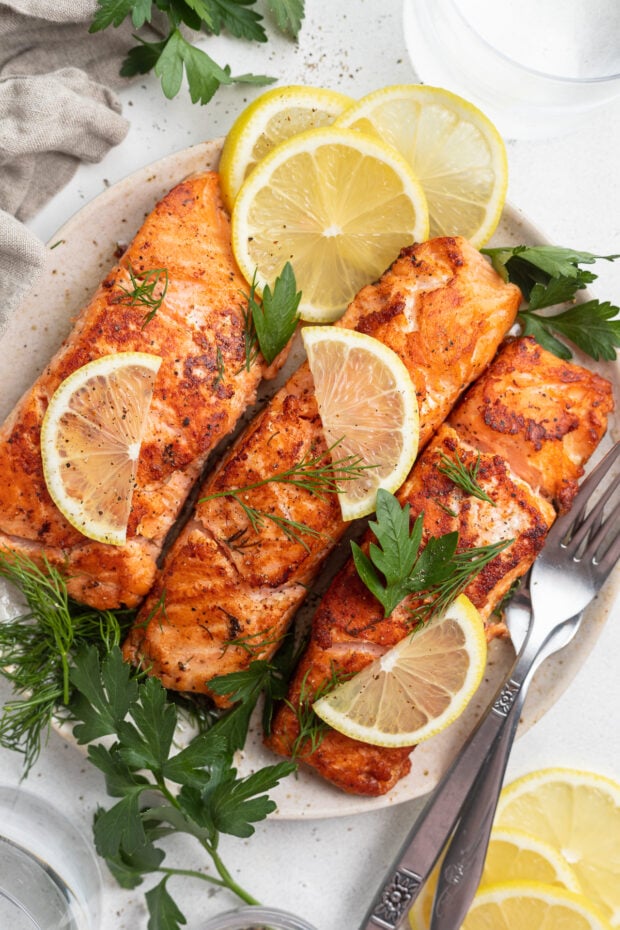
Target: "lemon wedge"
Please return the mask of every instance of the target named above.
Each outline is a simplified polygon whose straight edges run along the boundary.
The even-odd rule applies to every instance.
[[[579,881],[582,893],[605,913],[613,927],[620,927],[620,784],[604,776],[586,771],[561,768],[548,768],[526,775],[507,786],[500,796],[495,822],[502,827],[519,827],[549,843],[564,856]]]
[[[419,434],[418,406],[414,385],[404,364],[396,353],[371,336],[342,328],[326,327],[304,327],[302,336],[314,382],[315,394],[328,447],[338,446],[333,455],[338,458],[354,456],[365,469],[361,477],[344,481],[338,496],[344,520],[351,520],[374,512],[378,488],[394,492],[403,482],[411,469],[417,453]]]
[[[483,873],[480,883],[480,887],[508,881],[535,881],[550,885],[556,885],[578,893],[580,887],[573,872],[561,855],[550,845],[520,830],[495,828],[491,834]],[[438,865],[424,885],[409,914],[410,923],[412,930],[429,930],[433,900],[437,884],[440,865]]]
[[[62,382],[50,400],[41,428],[41,451],[45,481],[53,501],[68,521],[86,537],[118,546],[125,542],[139,455],[155,381],[162,359],[146,353],[127,352],[103,356],[79,368]]]
[[[411,746],[442,731],[462,713],[480,683],[484,672],[487,651],[483,620],[466,596],[460,595],[444,614],[418,631],[408,636],[349,680],[336,687],[313,704],[313,711],[330,726],[350,737],[375,745],[393,747]]]
[[[232,210],[234,201],[244,179],[275,146],[293,136],[308,129],[327,126],[349,106],[353,103],[352,98],[329,89],[306,86],[291,85],[272,89],[263,94],[246,107],[233,124],[225,139],[219,165],[219,172],[223,197],[228,209]]]
[[[381,141],[356,132],[328,127],[305,131],[276,146],[246,178],[236,198],[232,214],[232,246],[238,265],[248,281],[255,280],[259,294],[268,283],[271,288],[287,261],[291,263],[302,298],[299,309],[302,320],[327,323],[338,318],[361,287],[377,279],[404,246],[428,237],[428,215],[425,196],[409,165],[399,153]]]
[[[506,882],[508,883],[488,886],[477,893],[470,910],[461,926],[461,930],[536,930],[609,930],[610,926],[604,916],[598,912],[586,898],[564,889],[535,882]]]
[[[431,236],[459,235],[467,238],[478,248],[486,243],[497,226],[505,201],[508,179],[507,157],[504,143],[493,123],[477,108],[459,96],[440,88],[413,84],[389,86],[369,94],[343,112],[334,123],[338,126],[376,135],[395,148],[405,157],[422,186],[428,201]]]

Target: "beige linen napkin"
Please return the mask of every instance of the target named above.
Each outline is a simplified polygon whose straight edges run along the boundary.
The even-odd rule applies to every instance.
[[[128,83],[118,73],[127,50],[135,44],[131,22],[90,35],[87,28],[97,7],[96,0],[12,0],[9,5],[0,3],[0,333],[45,264],[45,246],[21,223],[31,217],[70,180],[80,161],[97,162],[126,136],[129,124],[121,115],[121,105],[113,89]],[[142,28],[140,36],[151,41],[162,38],[156,26]]]

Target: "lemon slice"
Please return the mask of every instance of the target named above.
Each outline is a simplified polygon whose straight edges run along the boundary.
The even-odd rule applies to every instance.
[[[505,788],[500,797],[496,818],[497,824],[503,827],[517,826],[546,841],[560,851],[573,870],[581,886],[581,891],[606,914],[613,926],[620,927],[620,784],[601,775],[572,769],[550,768],[535,772],[517,780]]]
[[[478,248],[488,241],[497,225],[505,202],[508,178],[507,158],[504,143],[495,126],[481,111],[461,97],[440,88],[413,84],[390,86],[370,94],[348,108],[336,121],[335,125],[375,134],[394,147],[407,159],[425,192],[429,207],[431,236],[459,235],[469,239]]]
[[[428,215],[425,197],[407,162],[394,150],[380,141],[355,132],[328,127],[305,131],[282,143],[261,161],[244,182],[236,198],[232,214],[232,243],[236,261],[249,282],[255,277],[259,293],[279,275],[287,261],[291,262],[302,298],[299,309],[302,320],[327,323],[338,318],[361,287],[377,279],[404,246],[428,237]]]
[[[481,681],[486,663],[486,641],[483,622],[475,606],[462,594],[443,615],[403,640],[352,678],[340,685],[313,704],[313,709],[318,716],[335,729],[350,737],[376,745],[394,747],[411,746],[442,731],[462,713]]]
[[[535,881],[550,885],[557,885],[577,893],[581,890],[574,874],[562,856],[550,845],[520,830],[499,828],[492,831],[483,873],[480,884],[481,888],[493,884],[509,881]],[[440,866],[438,865],[424,885],[409,914],[410,924],[413,930],[429,930],[432,907]]]
[[[460,930],[544,930],[610,930],[610,926],[603,915],[598,912],[586,898],[564,889],[535,882],[510,882],[503,884],[487,886],[476,894],[471,908],[462,925]]]
[[[304,327],[302,336],[314,382],[316,398],[328,447],[338,446],[333,454],[336,460],[352,455],[360,460],[365,469],[361,477],[344,481],[338,496],[344,520],[351,520],[374,512],[378,488],[394,492],[403,482],[411,469],[417,453],[419,434],[418,405],[414,386],[406,367],[397,354],[373,337],[355,331],[330,327]]]
[[[42,424],[41,449],[45,481],[51,497],[66,519],[85,536],[101,542],[120,545],[125,542],[138,459],[157,372],[162,359],[146,353],[127,352],[103,356],[79,368],[62,382],[51,399]]]
[[[225,203],[230,211],[243,181],[254,168],[276,145],[305,130],[329,125],[353,102],[352,98],[334,91],[318,87],[290,85],[272,89],[263,94],[244,109],[231,128],[224,142],[219,167],[221,186]]]

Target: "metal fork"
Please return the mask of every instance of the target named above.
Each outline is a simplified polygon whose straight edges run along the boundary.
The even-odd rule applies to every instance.
[[[606,475],[618,457],[620,442],[586,481],[576,502],[577,511],[558,521],[550,532],[544,549],[532,568],[529,586],[532,618],[510,678],[517,689],[504,726],[485,763],[485,767],[468,797],[441,867],[432,912],[430,930],[453,930],[461,925],[481,879],[494,816],[510,752],[529,685],[537,669],[549,656],[563,648],[574,638],[581,624],[583,610],[596,594],[620,557],[620,500],[605,521],[604,509],[620,485],[620,474],[607,488],[593,508],[585,515],[592,489],[599,486],[599,476]],[[571,611],[579,611],[564,622],[554,623],[554,619]],[[555,590],[554,581],[561,581],[561,597]],[[508,611],[508,626],[512,636],[514,631]],[[522,590],[520,597],[521,603],[528,598]]]
[[[618,486],[618,477],[612,482],[592,508],[588,510],[593,495],[620,455],[618,442],[583,483],[570,513],[558,519],[549,532],[545,546],[531,570],[529,591],[532,598],[534,621],[530,625],[523,647],[507,680],[450,767],[429,798],[372,902],[359,930],[397,930],[436,863],[459,818],[462,808],[496,744],[508,723],[516,726],[522,699],[514,706],[542,649],[556,651],[552,647],[568,634],[576,614],[583,610],[600,589],[620,556],[620,538],[618,534],[619,502],[604,520],[604,508]],[[450,883],[458,886],[467,866],[457,866]],[[610,541],[610,528],[616,526],[616,536]],[[460,925],[452,922],[450,930]]]

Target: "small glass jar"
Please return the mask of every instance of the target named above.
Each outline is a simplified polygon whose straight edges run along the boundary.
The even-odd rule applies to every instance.
[[[201,930],[317,930],[313,926],[303,919],[287,912],[268,907],[256,906],[247,906],[236,910],[226,912],[213,918],[202,925]]]

